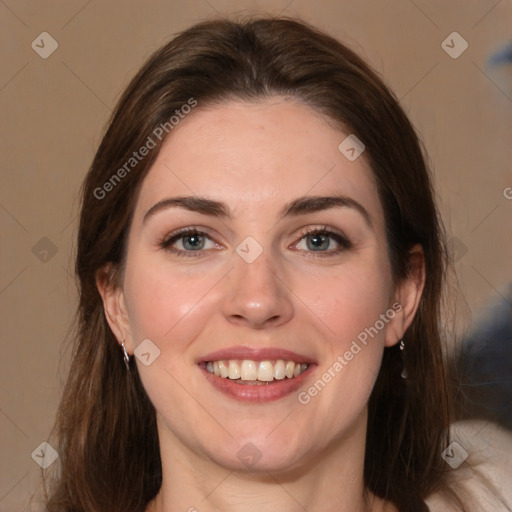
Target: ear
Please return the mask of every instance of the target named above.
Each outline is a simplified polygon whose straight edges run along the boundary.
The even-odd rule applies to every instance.
[[[105,315],[111,329],[120,344],[124,341],[128,353],[133,354],[133,348],[131,331],[122,287],[117,278],[117,269],[111,264],[107,264],[96,272],[96,286],[102,298]]]
[[[425,283],[425,262],[423,248],[417,244],[409,251],[408,271],[407,276],[397,284],[393,298],[391,309],[395,311],[395,316],[389,323],[386,331],[385,346],[392,346],[399,342],[403,337],[406,331],[411,324],[416,313],[420,302]]]

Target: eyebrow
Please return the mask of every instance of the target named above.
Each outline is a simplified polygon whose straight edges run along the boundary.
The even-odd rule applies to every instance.
[[[295,216],[322,211],[335,208],[350,208],[355,210],[362,216],[369,227],[372,227],[372,220],[367,210],[357,201],[350,197],[340,194],[327,196],[306,196],[300,197],[289,202],[282,208],[279,215],[280,219],[290,216]],[[232,218],[231,212],[228,206],[224,203],[201,196],[180,196],[167,198],[158,202],[149,209],[144,216],[143,223],[159,212],[171,208],[176,207],[206,215],[221,218]]]

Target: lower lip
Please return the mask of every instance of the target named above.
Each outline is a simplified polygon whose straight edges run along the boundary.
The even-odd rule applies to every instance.
[[[278,400],[287,396],[295,392],[303,385],[305,380],[313,370],[313,364],[310,364],[306,371],[291,379],[287,378],[280,380],[270,381],[268,385],[264,384],[248,385],[250,384],[239,384],[232,379],[219,377],[209,372],[205,368],[200,367],[208,381],[218,390],[226,395],[241,401],[256,403],[264,403]]]

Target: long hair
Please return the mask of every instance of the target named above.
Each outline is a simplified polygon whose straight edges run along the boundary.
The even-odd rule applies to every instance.
[[[128,373],[124,365],[119,346],[107,323],[95,281],[98,270],[109,264],[118,277],[125,258],[125,244],[138,191],[162,144],[157,144],[137,163],[129,159],[157,133],[172,136],[171,117],[195,101],[198,108],[231,100],[261,101],[276,95],[299,100],[321,113],[345,133],[355,134],[365,145],[365,155],[374,174],[385,217],[388,249],[394,281],[398,283],[411,272],[407,253],[415,243],[423,247],[426,269],[426,281],[418,312],[405,335],[405,364],[409,378],[401,379],[402,358],[397,346],[386,348],[379,374],[370,399],[364,474],[367,489],[406,510],[440,486],[443,472],[441,452],[445,446],[450,417],[442,347],[439,330],[439,311],[445,263],[443,237],[426,162],[418,136],[398,102],[379,76],[355,53],[335,39],[303,23],[290,19],[261,18],[242,21],[214,20],[201,23],[186,30],[153,54],[133,79],[117,105],[83,185],[76,263],[80,294],[73,361],[56,420],[55,432],[60,456],[60,468],[49,488],[48,510],[52,512],[141,512],[158,491],[162,480],[155,410],[143,389],[134,360]]]

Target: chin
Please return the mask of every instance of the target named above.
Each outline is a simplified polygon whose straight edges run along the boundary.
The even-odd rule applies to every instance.
[[[301,450],[297,450],[293,443],[277,436],[269,443],[269,439],[246,436],[240,442],[232,441],[228,446],[224,445],[223,449],[214,453],[209,453],[209,457],[218,465],[228,470],[233,471],[250,474],[271,473],[281,473],[290,471],[299,467],[305,463],[306,453],[306,448],[303,446]]]

